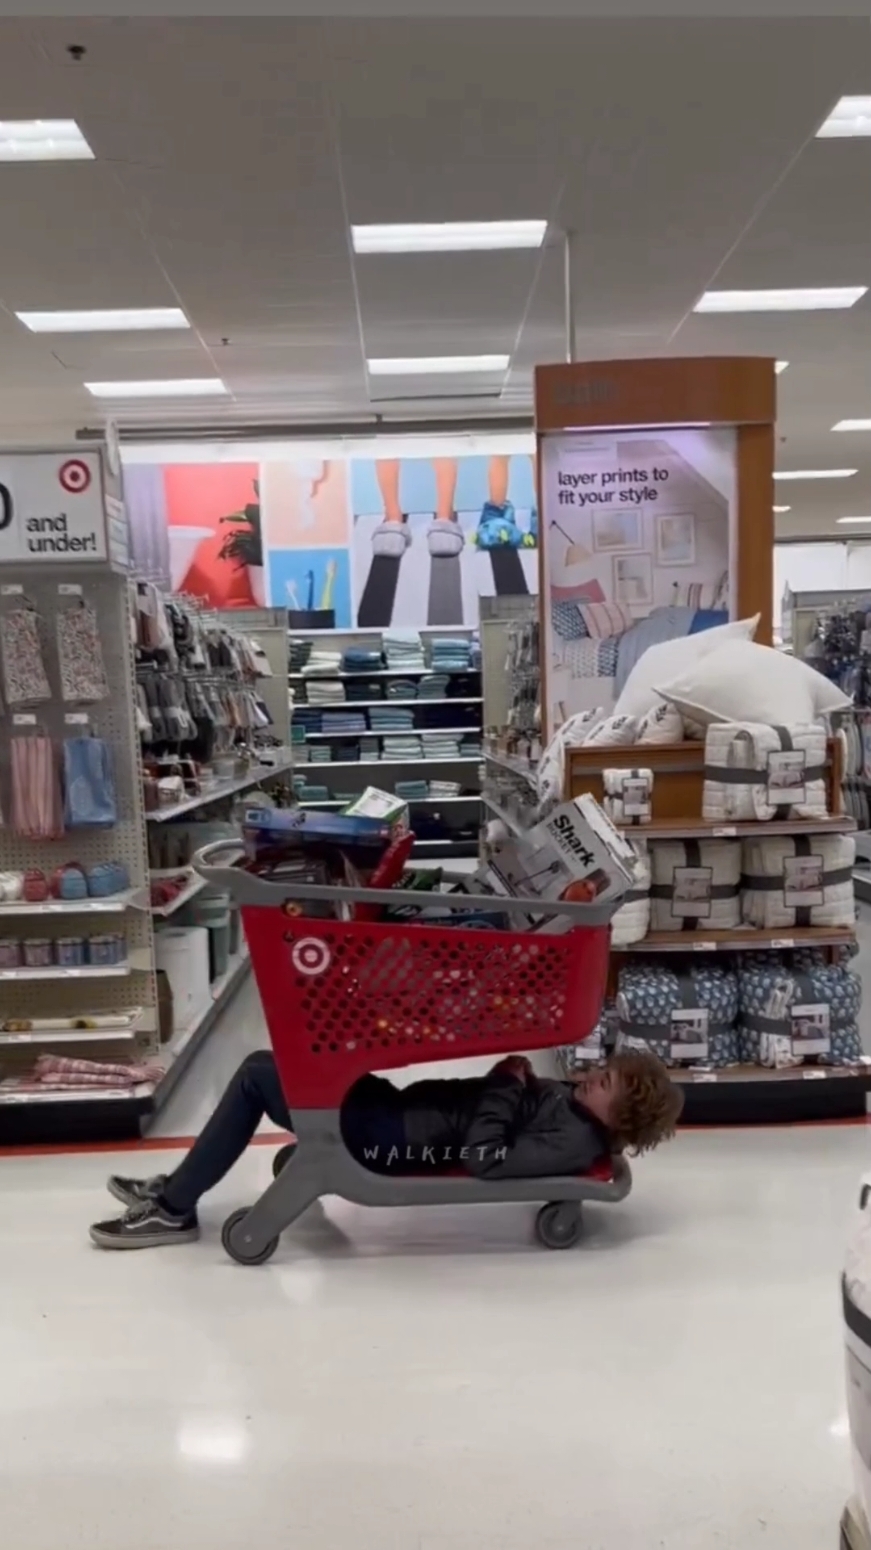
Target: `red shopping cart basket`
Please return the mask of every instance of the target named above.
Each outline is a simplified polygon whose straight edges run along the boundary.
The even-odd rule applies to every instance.
[[[205,872],[233,892],[240,904],[255,977],[282,1083],[291,1109],[337,1107],[352,1084],[365,1073],[418,1063],[578,1043],[590,1034],[599,1018],[606,980],[609,948],[608,905],[554,905],[462,895],[433,895],[429,900],[460,912],[484,908],[493,914],[505,904],[528,913],[574,912],[598,922],[553,935],[395,922],[384,924],[299,916],[304,896],[351,904],[356,901],[422,905],[427,896],[402,890],[301,889],[288,901],[287,885],[276,884],[236,867],[217,868],[206,865]]]
[[[599,1017],[607,973],[610,915],[617,903],[568,904],[377,889],[293,888],[254,875],[240,866],[216,865],[216,857],[239,843],[223,841],[199,851],[194,864],[207,880],[230,891],[240,905],[258,989],[298,1145],[255,1206],[233,1213],[224,1224],[223,1241],[230,1256],[245,1264],[261,1264],[275,1252],[281,1231],[322,1195],[338,1195],[361,1204],[388,1205],[496,1201],[546,1201],[537,1218],[538,1237],[549,1247],[568,1247],[580,1232],[580,1201],[622,1201],[632,1186],[628,1164],[620,1157],[582,1177],[485,1181],[468,1176],[386,1177],[366,1169],[347,1151],[342,1137],[341,1103],[350,1088],[362,1074],[424,1062],[508,1053],[580,1041],[590,1033]],[[563,935],[303,916],[305,905],[382,905],[418,908],[434,900],[451,911],[568,916],[578,924]]]

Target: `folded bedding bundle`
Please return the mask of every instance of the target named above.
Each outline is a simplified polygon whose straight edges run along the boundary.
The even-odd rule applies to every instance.
[[[619,972],[616,1005],[622,1044],[643,1043],[669,1065],[703,1064],[720,1067],[737,1062],[739,1057],[736,1024],[738,1012],[738,977],[732,969],[712,965],[671,968],[644,963],[628,965]]]
[[[603,771],[604,810],[612,822],[620,824],[642,824],[651,821],[654,777],[652,769],[611,768]]]
[[[731,723],[708,726],[705,742],[705,774],[702,816],[715,822],[748,821],[825,817],[828,811],[825,779],[826,733],[821,725],[766,726],[754,723]]]
[[[651,931],[698,933],[735,929],[740,922],[741,844],[738,840],[658,840],[651,850]]]
[[[861,998],[861,981],[845,967],[814,960],[812,955],[795,954],[789,962],[771,955],[747,955],[739,965],[739,1044],[741,1060],[770,1066],[787,1067],[810,1063],[829,1065],[850,1065],[859,1062],[863,1052],[858,1020]]]
[[[741,911],[744,922],[756,928],[771,929],[798,927],[851,927],[855,922],[855,900],[853,884],[855,842],[850,835],[799,835],[745,838],[742,848],[742,886]]]
[[[625,948],[642,940],[649,932],[651,911],[650,892],[651,874],[649,857],[646,846],[641,842],[631,842],[636,853],[637,863],[632,889],[625,896],[623,902],[611,920],[612,949]]]

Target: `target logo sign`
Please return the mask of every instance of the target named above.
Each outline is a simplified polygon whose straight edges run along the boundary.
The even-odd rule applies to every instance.
[[[299,939],[292,948],[291,961],[294,968],[300,973],[307,976],[315,976],[324,972],[329,966],[331,959],[329,948],[322,940],[311,937]]]
[[[92,479],[91,470],[83,460],[74,458],[66,461],[61,465],[58,476],[62,488],[69,494],[81,494],[88,490]]]

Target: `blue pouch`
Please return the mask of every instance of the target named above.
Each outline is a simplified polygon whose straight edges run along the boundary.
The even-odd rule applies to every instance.
[[[111,752],[107,744],[98,737],[84,736],[65,739],[63,746],[63,780],[65,796],[64,820],[66,829],[85,827],[111,827],[117,822],[117,802]]]

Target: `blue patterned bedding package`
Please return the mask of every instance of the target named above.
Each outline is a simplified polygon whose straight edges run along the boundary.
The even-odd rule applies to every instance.
[[[617,1005],[622,1040],[641,1041],[669,1065],[707,1065],[718,1067],[736,1063],[739,1057],[736,1024],[738,1013],[738,980],[735,970],[716,964],[667,967],[653,963],[630,964],[619,971]]]

